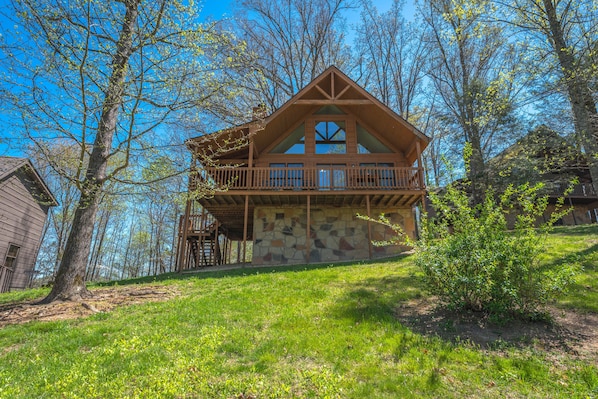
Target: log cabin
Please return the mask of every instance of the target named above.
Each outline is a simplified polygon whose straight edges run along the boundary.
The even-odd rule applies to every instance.
[[[574,225],[598,223],[598,194],[594,189],[589,169],[587,155],[583,154],[578,148],[555,131],[545,126],[541,125],[489,160],[487,165],[488,179],[492,186],[502,192],[509,184],[540,183],[544,185],[540,193],[547,196],[549,205],[541,221],[546,222],[555,209],[555,205],[560,198],[564,198],[564,205],[573,208],[570,212],[557,221],[556,225]],[[513,227],[515,222],[514,215],[510,215],[509,226]],[[578,182],[572,186],[571,183],[574,179]]]
[[[0,292],[5,292],[15,289],[23,289],[28,287],[31,281],[49,208],[58,205],[56,200],[41,177],[28,159],[9,157],[0,157]]]
[[[430,139],[335,67],[331,66],[277,110],[268,115],[264,107],[255,107],[252,122],[192,139],[186,143],[193,157],[189,186],[190,198],[179,222],[177,265],[179,271],[207,266],[240,263],[259,265],[303,264],[371,259],[397,254],[406,248],[400,245],[377,246],[373,244],[390,239],[395,233],[388,227],[359,218],[358,214],[376,218],[382,213],[412,237],[416,235],[416,205],[422,204],[426,191],[421,155]]]

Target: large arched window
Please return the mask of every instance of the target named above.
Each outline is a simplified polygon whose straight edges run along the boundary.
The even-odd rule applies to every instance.
[[[346,141],[346,127],[344,121],[317,121],[315,127],[315,154],[347,154]]]

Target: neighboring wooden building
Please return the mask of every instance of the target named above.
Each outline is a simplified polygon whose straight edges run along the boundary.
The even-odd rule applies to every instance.
[[[598,194],[594,191],[586,157],[564,138],[554,131],[545,126],[541,126],[529,133],[488,162],[489,182],[500,190],[504,188],[509,184],[521,184],[528,182],[534,184],[540,182],[544,184],[544,194],[548,195],[550,204],[544,217],[545,221],[554,209],[554,205],[558,198],[562,197],[573,179],[577,179],[577,183],[565,198],[565,205],[572,206],[574,210],[560,220],[557,224],[573,225],[594,223],[598,222]]]
[[[29,160],[21,158],[5,157],[0,157],[0,292],[5,292],[10,290],[27,288],[31,280],[49,207],[58,205],[56,200]]]
[[[261,108],[254,110],[254,120],[241,126],[192,139],[187,144],[194,157],[189,191],[200,190],[197,199],[188,203],[185,215],[181,218],[177,261],[179,270],[204,266],[250,261],[246,258],[248,242],[252,243],[252,263],[256,265],[327,262],[365,259],[390,255],[401,250],[399,246],[375,247],[372,242],[388,239],[391,232],[383,226],[356,218],[357,213],[374,217],[384,212],[392,221],[401,224],[410,236],[417,234],[413,207],[424,199],[425,191],[421,154],[430,139],[375,98],[335,67],[330,67],[280,108],[268,116]]]

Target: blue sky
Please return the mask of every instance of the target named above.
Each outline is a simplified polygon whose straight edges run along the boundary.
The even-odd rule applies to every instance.
[[[233,0],[207,0],[203,2],[203,12],[205,17],[210,17],[213,19],[218,19],[224,16],[230,16],[231,12],[231,9],[237,2]],[[393,0],[373,0],[374,5],[377,7],[379,12],[384,12],[390,9]],[[412,18],[414,8],[413,4],[413,0],[406,0],[405,3],[404,10],[407,18]],[[350,24],[356,22],[359,15],[357,11],[347,17]]]
[[[204,18],[215,20],[231,16],[232,10],[237,2],[234,0],[206,0],[202,2],[202,13]],[[10,138],[20,135],[4,130],[0,130],[0,156],[4,155],[17,156],[24,156],[24,149],[19,145],[17,141]],[[384,12],[390,9],[393,0],[373,0],[374,5],[377,7],[379,12]],[[352,29],[353,25],[357,23],[359,19],[359,11],[355,10],[347,15],[348,28]],[[407,18],[410,19],[413,14],[413,0],[406,0],[404,10]],[[353,35],[348,32],[349,39]]]

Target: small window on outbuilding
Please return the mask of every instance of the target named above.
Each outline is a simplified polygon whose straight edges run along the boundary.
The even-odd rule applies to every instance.
[[[8,251],[5,258],[4,266],[12,270],[13,270],[16,265],[17,260],[20,248],[21,247],[11,244],[10,243]]]

